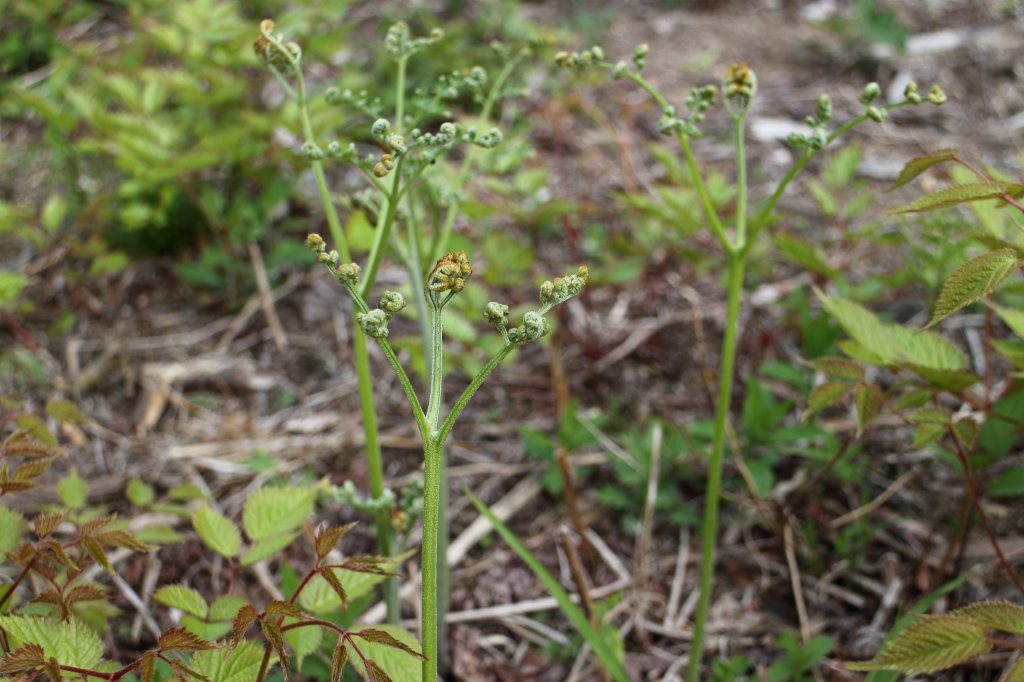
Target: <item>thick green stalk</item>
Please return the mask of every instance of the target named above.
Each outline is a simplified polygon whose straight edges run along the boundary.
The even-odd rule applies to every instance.
[[[422,681],[427,682],[434,682],[437,678],[439,658],[441,654],[438,644],[437,614],[438,606],[437,576],[439,524],[440,492],[442,484],[441,473],[441,462],[443,455],[443,441],[434,437],[427,437],[425,441],[423,535],[421,563],[422,617],[421,634],[423,653],[427,660],[422,663]]]
[[[745,109],[735,116],[734,139],[737,163],[737,212],[735,242],[724,242],[728,255],[727,316],[720,365],[718,400],[716,407],[713,447],[709,463],[702,537],[702,555],[699,582],[699,595],[694,622],[694,629],[687,675],[688,682],[698,682],[705,627],[711,599],[717,537],[721,473],[731,400],[744,273],[747,251],[745,247],[746,234],[747,180],[744,135]]]
[[[745,259],[745,254],[730,253],[729,257],[728,274],[728,296],[726,324],[721,357],[718,398],[716,410],[713,447],[709,462],[702,539],[702,556],[699,583],[699,597],[694,619],[694,630],[686,682],[698,682],[704,633],[710,603],[718,524],[718,514],[722,463],[733,380]]]

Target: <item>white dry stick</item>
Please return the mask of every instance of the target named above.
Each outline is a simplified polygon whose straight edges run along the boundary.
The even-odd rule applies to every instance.
[[[288,347],[287,337],[277,315],[266,269],[260,248],[257,242],[253,241],[248,245],[248,249],[260,297],[260,304],[262,308],[276,346],[279,351]]]
[[[923,466],[919,465],[901,476],[876,498],[864,505],[846,514],[830,521],[828,525],[830,529],[835,529],[860,518],[881,506],[913,478],[923,470]]]
[[[792,528],[787,520],[783,528],[784,549],[790,576],[791,583],[800,626],[802,643],[806,644],[810,638],[810,630],[799,569],[795,554]]]
[[[133,606],[142,617],[147,628],[155,638],[159,639],[162,631],[150,615],[148,610],[136,592],[130,587],[126,581],[117,574],[113,574],[111,577],[114,583],[127,601]]]
[[[652,428],[650,462],[643,519],[641,525],[636,534],[634,554],[634,564],[636,571],[634,586],[635,613],[638,617],[638,623],[645,619],[648,602],[648,586],[652,533],[657,495],[660,466],[661,443],[663,434],[661,424],[657,421]]]
[[[677,615],[683,587],[685,582],[686,568],[689,557],[689,529],[686,525],[680,529],[679,547],[677,555],[676,564],[665,614],[662,623],[665,627],[671,627]]]

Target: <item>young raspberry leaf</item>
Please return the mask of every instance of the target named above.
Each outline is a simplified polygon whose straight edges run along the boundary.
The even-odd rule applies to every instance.
[[[331,665],[331,682],[341,682],[343,670],[347,662],[348,652],[343,640],[336,645],[333,653]]]
[[[49,446],[58,446],[57,440],[41,418],[33,414],[25,414],[16,420],[18,427],[30,433],[36,439]]]
[[[228,558],[233,558],[240,552],[242,543],[240,531],[234,523],[208,506],[204,503],[194,515],[192,520],[194,528],[202,541],[211,549],[223,557]]]
[[[856,434],[858,438],[862,435],[864,429],[870,421],[876,417],[880,410],[883,403],[883,396],[880,388],[876,384],[858,386],[855,400],[857,411],[858,426]]]
[[[1016,251],[1012,249],[1001,249],[973,258],[956,269],[943,285],[931,319],[923,329],[928,329],[946,317],[989,294],[1013,272],[1021,267],[1021,262],[1017,257]]]
[[[810,394],[807,408],[801,416],[801,420],[804,421],[821,410],[836,404],[842,399],[850,387],[850,385],[839,381],[827,382],[815,387]]]
[[[993,182],[978,182],[954,185],[934,193],[928,194],[901,208],[889,211],[890,213],[897,214],[929,211],[965,203],[998,198],[1010,192],[1012,188],[1003,183]]]
[[[969,416],[965,416],[952,423],[952,427],[954,432],[959,440],[968,451],[972,448],[977,438],[980,428],[976,418]]]
[[[60,421],[65,423],[76,424],[83,424],[89,421],[73,403],[67,400],[55,400],[47,403],[45,407],[46,412]]]
[[[293,605],[287,602],[279,600],[273,600],[264,607],[264,611],[267,615],[280,616],[287,616],[300,619],[307,618],[307,615]]]
[[[145,652],[142,657],[140,663],[140,673],[142,682],[154,682],[155,678],[157,657],[155,651],[150,650]]]
[[[49,536],[66,519],[68,512],[55,512],[39,514],[34,521],[34,533],[41,539]]]
[[[856,362],[845,358],[833,356],[826,356],[810,360],[804,360],[803,363],[816,371],[820,371],[829,376],[841,378],[856,381],[860,380],[863,376],[865,371],[863,366]]]
[[[401,650],[407,653],[421,661],[427,660],[425,656],[408,645],[400,641],[387,632],[379,629],[368,628],[352,634],[370,642]]]
[[[935,152],[931,154],[910,159],[901,171],[892,187],[887,190],[887,192],[892,191],[912,181],[922,173],[933,166],[947,161],[951,161],[957,158],[957,150],[953,149],[943,149]]]
[[[347,532],[357,524],[354,522],[343,526],[333,526],[321,527],[317,529],[315,539],[315,550],[318,557],[322,559],[334,549]]]
[[[348,600],[347,593],[340,580],[336,572],[330,568],[319,570],[319,573],[338,596],[341,602],[341,606],[342,610],[348,610]]]
[[[9,652],[3,659],[0,659],[0,674],[11,674],[26,673],[31,671],[35,668],[43,665],[45,661],[45,656],[43,648],[37,644],[29,643],[22,647]]]
[[[178,584],[173,584],[162,587],[153,594],[153,598],[165,605],[196,616],[200,618],[206,618],[209,610],[207,603],[199,592],[191,588]]]
[[[858,671],[881,670],[894,670],[908,674],[937,672],[961,663],[991,650],[992,645],[986,637],[985,627],[951,615],[926,616],[905,629],[872,660],[863,662],[843,663],[845,669]]]
[[[184,628],[179,627],[167,631],[162,634],[158,640],[158,646],[165,651],[193,652],[213,649],[217,646],[201,639],[196,635],[188,631]]]
[[[246,632],[258,618],[258,613],[255,607],[250,604],[246,604],[238,612],[233,622],[231,642],[233,646],[237,646],[243,639]]]
[[[370,682],[394,682],[388,674],[379,664],[372,660],[366,660],[367,676]]]
[[[949,615],[965,620],[980,626],[1018,635],[1024,635],[1024,607],[1005,601],[982,601],[953,611]]]

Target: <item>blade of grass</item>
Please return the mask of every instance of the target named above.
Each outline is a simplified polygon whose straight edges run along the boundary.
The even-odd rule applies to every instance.
[[[616,682],[630,682],[630,678],[608,644],[589,621],[581,609],[573,603],[568,594],[561,586],[556,578],[549,573],[538,560],[518,539],[490,510],[483,502],[466,490],[465,492],[481,514],[488,518],[498,533],[529,567],[540,580],[551,595],[556,599],[560,608],[594,652],[603,668],[609,673]]]

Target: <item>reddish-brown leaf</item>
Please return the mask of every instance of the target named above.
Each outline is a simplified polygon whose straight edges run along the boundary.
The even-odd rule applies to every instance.
[[[334,570],[330,568],[320,569],[319,572],[326,581],[338,595],[341,601],[341,608],[346,611],[348,607],[347,594],[340,580]]]
[[[333,550],[348,531],[352,529],[357,523],[354,522],[343,526],[330,526],[318,528],[315,537],[315,549],[317,556],[321,559]]]
[[[266,618],[261,618],[259,622],[264,635],[273,648],[277,652],[279,659],[279,663],[283,673],[285,682],[288,682],[289,678],[290,658],[285,649],[285,642],[282,631],[274,621]]]
[[[93,559],[102,567],[111,574],[116,574],[107,557],[99,543],[92,537],[86,536],[82,538],[82,544]]]
[[[111,514],[113,515],[102,517],[98,517],[90,520],[84,523],[81,528],[81,534],[84,536],[91,536],[96,534],[116,519],[116,514]]]
[[[23,439],[13,440],[9,438],[3,449],[7,456],[16,456],[30,459],[40,457],[46,457],[62,454],[62,448],[46,445],[42,443]]]
[[[264,612],[269,615],[294,617],[301,619],[309,617],[295,606],[287,602],[279,600],[273,600],[264,607]]]
[[[208,650],[217,648],[217,646],[198,637],[198,636],[182,627],[178,627],[167,631],[162,634],[158,640],[158,646],[165,651],[170,651],[191,652]]]
[[[399,649],[409,654],[422,661],[427,661],[426,657],[395,638],[390,634],[385,631],[369,628],[352,634],[368,641],[390,647]]]
[[[158,550],[158,546],[144,543],[138,540],[125,530],[113,530],[96,533],[93,537],[102,544],[110,546],[127,548],[140,552],[148,552]]]
[[[52,682],[63,682],[62,674],[57,659],[54,657],[50,657],[49,661],[44,664],[43,667],[45,671],[50,678]]]
[[[394,682],[388,674],[381,666],[374,661],[367,659],[366,662],[366,668],[368,676],[371,682]]]
[[[37,515],[34,521],[34,532],[40,538],[44,538],[50,535],[67,517],[67,511],[62,512],[56,512],[44,513]]]
[[[236,646],[240,643],[249,627],[258,619],[258,613],[254,606],[247,604],[240,609],[234,620],[231,640],[232,646]]]
[[[348,653],[343,641],[340,641],[335,648],[332,658],[332,671],[331,682],[340,682],[344,667],[347,662]]]
[[[0,674],[13,674],[17,673],[28,672],[37,667],[42,666],[45,662],[45,656],[44,651],[40,645],[30,643],[9,653],[2,659],[0,659]]]
[[[80,585],[73,588],[65,594],[65,601],[69,604],[85,601],[96,601],[105,600],[109,597],[103,591],[91,585]]]
[[[62,545],[52,538],[44,540],[41,544],[41,549],[40,556],[68,568],[73,568],[76,564],[66,553]]]
[[[56,456],[46,457],[32,460],[23,464],[15,470],[11,478],[12,481],[27,482],[31,482],[47,470],[55,460]]]
[[[154,682],[155,677],[157,657],[155,652],[151,650],[145,652],[142,657],[140,663],[140,668],[141,682]]]
[[[7,552],[7,557],[10,562],[19,565],[24,565],[36,557],[37,551],[34,545],[28,542],[23,542],[18,548],[11,552]]]

